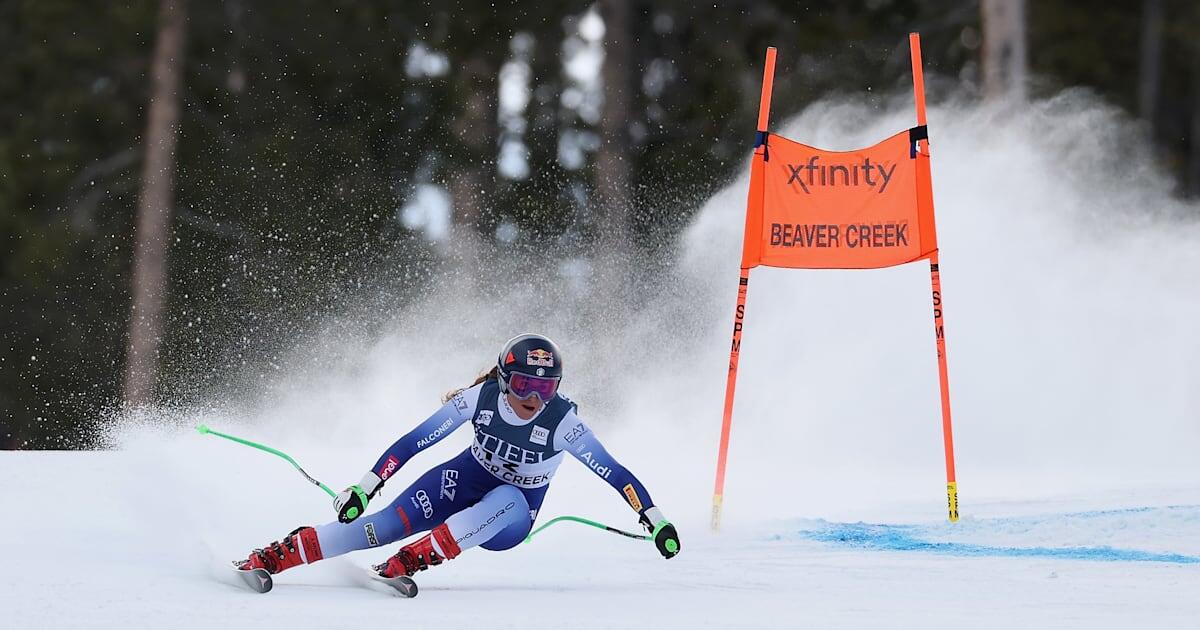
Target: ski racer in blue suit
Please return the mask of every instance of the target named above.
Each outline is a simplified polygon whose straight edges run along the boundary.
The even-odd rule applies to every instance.
[[[256,549],[238,566],[243,569],[263,568],[272,573],[357,550],[386,545],[419,533],[428,532],[374,568],[384,578],[409,575],[457,557],[464,550],[477,546],[497,551],[513,548],[529,534],[555,472],[567,452],[612,486],[636,512],[664,558],[674,557],[680,549],[677,531],[656,506],[642,483],[607,452],[590,428],[577,416],[575,404],[557,392],[562,375],[562,355],[556,345],[544,336],[529,334],[510,339],[502,348],[495,366],[469,387],[450,393],[441,408],[385,451],[360,482],[337,495],[334,502],[338,520],[316,527],[302,527],[264,549]],[[380,511],[361,516],[385,483],[415,456],[458,429],[469,424],[475,433],[471,446],[452,459],[428,470]]]

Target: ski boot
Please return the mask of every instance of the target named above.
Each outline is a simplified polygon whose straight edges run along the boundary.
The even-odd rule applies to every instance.
[[[323,557],[315,529],[311,527],[300,527],[293,531],[281,541],[273,542],[264,549],[256,549],[251,552],[246,560],[234,563],[239,570],[248,571],[255,569],[263,569],[272,575],[301,564],[309,564],[321,560]]]
[[[389,579],[404,576],[409,577],[432,566],[437,566],[445,561],[456,558],[462,551],[445,524],[441,524],[423,537],[405,546],[383,563],[375,566],[374,569],[381,578]],[[438,547],[443,552],[439,554]],[[436,540],[437,547],[433,546]]]

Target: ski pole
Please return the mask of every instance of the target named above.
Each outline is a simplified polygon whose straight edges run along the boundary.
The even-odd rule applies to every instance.
[[[331,497],[336,497],[336,493],[324,484],[311,476],[290,456],[283,452],[265,445],[257,443],[234,436],[213,430],[202,424],[196,427],[199,433],[206,435],[213,435],[241,444],[255,448],[275,455],[284,459],[294,466],[308,481],[322,489]]]
[[[535,535],[548,527],[557,523],[566,521],[577,522],[620,535],[639,540],[650,540],[650,536],[646,535],[641,535],[629,532],[583,518],[574,516],[560,516],[551,520],[534,530],[526,537],[525,542],[530,542]]]

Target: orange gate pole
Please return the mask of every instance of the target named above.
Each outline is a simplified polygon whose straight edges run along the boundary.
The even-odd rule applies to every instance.
[[[711,527],[715,531],[719,529],[721,516],[728,449],[738,366],[750,269],[757,264],[757,253],[761,237],[759,225],[761,221],[762,186],[767,149],[767,130],[776,56],[776,48],[768,47],[766,55],[757,127],[758,135],[751,171],[744,236],[743,251],[728,370],[713,498]]]
[[[957,521],[959,517],[949,390],[948,373],[943,315],[943,301],[939,265],[939,253],[935,250],[930,257],[930,265],[933,309],[938,366],[947,485],[948,516],[950,521]],[[919,127],[927,124],[922,62],[919,35],[915,33],[910,33],[910,45],[917,123]],[[918,140],[920,153],[928,156],[928,140]]]

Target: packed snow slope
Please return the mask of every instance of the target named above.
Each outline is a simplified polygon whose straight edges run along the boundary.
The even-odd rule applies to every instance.
[[[267,368],[235,376],[203,406],[149,411],[114,423],[112,451],[84,453],[0,453],[6,515],[0,521],[0,628],[309,628],[369,624],[424,628],[612,627],[1087,628],[1195,628],[1200,622],[1200,348],[1200,233],[1196,209],[1176,201],[1146,155],[1136,128],[1081,93],[1014,107],[948,103],[930,110],[930,122],[962,519],[947,523],[928,270],[921,264],[879,271],[754,270],[750,287],[722,534],[708,533],[709,505],[737,273],[746,175],[707,202],[688,231],[667,280],[635,289],[627,310],[568,281],[579,263],[567,261],[565,281],[480,287],[465,277],[448,277],[424,299],[397,312],[385,336],[360,334],[352,317],[334,321]],[[333,518],[328,499],[277,458],[192,431],[200,423],[270,444],[295,456],[309,472],[338,488],[356,481],[388,444],[435,408],[440,394],[486,368],[503,339],[531,328],[555,337],[567,353],[564,387],[613,453],[642,479],[682,534],[681,556],[664,562],[650,545],[572,524],[556,525],[531,543],[502,554],[475,550],[419,576],[421,597],[402,601],[357,586],[362,568],[395,552],[395,545],[289,571],[268,596],[250,594],[218,580],[220,564],[295,528]],[[812,106],[780,132],[833,150],[865,146],[913,124],[909,101],[891,103],[827,102]],[[563,463],[540,518],[572,513],[633,530],[636,518],[612,491],[573,461]],[[420,456],[390,481],[382,499],[470,441],[462,431]]]
[[[308,522],[329,517],[330,509],[283,470],[201,446],[178,443],[159,456],[140,453],[5,453],[0,466],[8,490],[0,587],[0,627],[17,628],[267,628],[283,630],[386,626],[423,629],[564,627],[577,628],[1085,628],[1195,628],[1200,615],[1200,505],[1089,513],[1084,507],[1161,502],[1181,495],[1200,503],[1200,491],[1113,494],[1073,500],[1067,513],[1061,501],[971,504],[972,515],[953,526],[931,517],[905,525],[803,519],[771,519],[712,535],[660,478],[657,489],[666,508],[680,517],[683,553],[666,562],[649,545],[570,524],[552,527],[530,543],[500,554],[476,550],[418,576],[422,593],[409,601],[359,587],[366,565],[386,557],[395,547],[365,551],[283,573],[271,594],[258,595],[221,581],[220,562]],[[629,527],[633,521],[607,492],[581,500],[599,483],[574,465],[555,484],[546,514],[583,513]],[[873,510],[880,518],[927,511],[915,505]],[[649,459],[630,457],[632,463],[654,468]],[[792,501],[796,514],[813,511]]]

